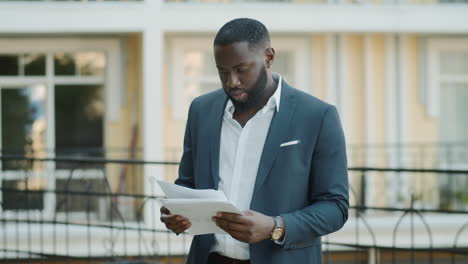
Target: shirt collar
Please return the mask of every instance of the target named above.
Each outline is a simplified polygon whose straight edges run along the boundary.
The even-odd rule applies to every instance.
[[[261,109],[262,113],[264,113],[269,109],[275,107],[277,112],[279,112],[280,103],[281,97],[282,81],[282,77],[280,74],[276,73],[272,73],[274,80],[277,81],[277,87],[274,93],[270,98],[265,106]],[[232,115],[234,112],[234,106],[230,98],[226,104],[225,111],[228,113]]]

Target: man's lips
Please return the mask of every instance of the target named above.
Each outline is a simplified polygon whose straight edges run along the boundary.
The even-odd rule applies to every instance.
[[[233,98],[237,100],[243,98],[247,93],[242,89],[232,89],[234,90],[230,90],[229,93],[231,96]]]

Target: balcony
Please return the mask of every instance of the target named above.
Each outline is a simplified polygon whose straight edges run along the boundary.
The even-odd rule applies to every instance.
[[[177,236],[168,232],[159,224],[157,195],[153,192],[155,185],[153,181],[142,176],[145,167],[162,168],[166,178],[175,176],[178,162],[152,162],[129,160],[115,160],[76,158],[29,158],[3,155],[1,161],[16,165],[13,171],[1,171],[1,184],[2,211],[0,219],[0,255],[5,261],[28,262],[55,262],[80,263],[84,261],[110,264],[114,261],[135,261],[129,263],[183,263],[189,248],[191,237],[188,233]],[[468,198],[467,194],[468,170],[395,169],[375,168],[350,168],[351,198],[350,218],[343,229],[322,239],[324,252],[323,257],[324,263],[465,263],[468,259]],[[391,189],[381,189],[377,187],[381,181],[396,185],[401,184],[399,193]],[[453,179],[451,184],[444,185],[445,179]],[[143,185],[149,187],[144,192]]]

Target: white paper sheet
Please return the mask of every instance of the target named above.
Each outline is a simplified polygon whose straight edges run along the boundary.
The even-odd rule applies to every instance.
[[[166,182],[158,180],[157,181],[163,191],[169,199],[206,199],[226,201],[227,200],[225,195],[222,191],[211,189],[202,189],[204,190],[197,189],[193,189]]]
[[[225,195],[222,191],[210,189],[204,190],[191,189],[162,181],[157,181],[161,188],[168,198],[169,199],[159,199],[159,201],[175,215],[180,215],[188,219],[192,225],[187,231],[188,232],[195,235],[216,233],[221,234],[225,234],[226,232],[216,226],[212,219],[212,217],[216,215],[217,212],[227,212],[241,214],[243,213],[226,199]]]
[[[212,233],[225,234],[226,232],[216,226],[212,219],[212,217],[216,215],[217,212],[227,212],[241,214],[243,213],[228,201],[217,201],[201,199],[160,199],[161,203],[166,207],[174,214],[184,216],[191,222],[192,226],[186,231],[194,235],[203,234],[208,234]]]

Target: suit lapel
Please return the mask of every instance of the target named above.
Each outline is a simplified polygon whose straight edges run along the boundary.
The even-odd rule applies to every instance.
[[[273,166],[275,160],[280,148],[280,144],[286,140],[287,134],[295,107],[295,98],[291,92],[291,88],[283,81],[282,85],[280,106],[279,111],[275,113],[272,119],[267,136],[262,153],[257,174],[254,190],[254,195],[262,185]]]
[[[223,92],[219,99],[216,99],[211,110],[209,117],[214,122],[207,122],[211,124],[210,132],[211,136],[209,140],[210,144],[210,150],[211,172],[213,180],[214,189],[218,189],[219,175],[219,162],[220,144],[220,140],[222,124],[224,113],[225,105],[226,107],[227,98]]]

